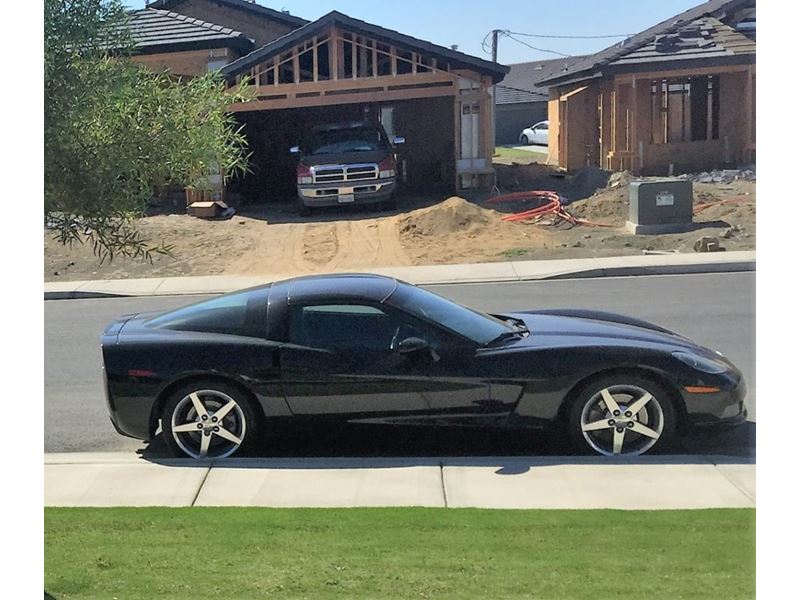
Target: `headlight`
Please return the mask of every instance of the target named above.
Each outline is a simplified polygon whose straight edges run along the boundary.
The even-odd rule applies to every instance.
[[[672,353],[675,358],[697,370],[707,373],[714,374],[718,374],[725,373],[731,369],[728,365],[721,361],[707,358],[686,352],[677,351]]]

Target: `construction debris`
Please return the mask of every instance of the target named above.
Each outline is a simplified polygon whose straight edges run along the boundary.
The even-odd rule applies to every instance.
[[[736,180],[756,181],[755,167],[740,169],[716,170],[709,172],[703,172],[696,174],[684,174],[677,177],[681,179],[688,179],[696,183],[730,183]]]
[[[693,247],[695,252],[716,252],[725,250],[721,246],[718,238],[711,236],[703,236],[695,242]]]
[[[233,215],[233,209],[229,208],[225,202],[219,200],[217,201],[199,201],[191,203],[187,208],[187,213],[192,216],[200,218],[215,218],[219,216],[227,217]]]

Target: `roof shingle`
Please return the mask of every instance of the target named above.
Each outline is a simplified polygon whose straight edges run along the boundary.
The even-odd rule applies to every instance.
[[[683,25],[690,23],[707,15],[720,18],[729,13],[739,9],[755,5],[755,0],[710,0],[655,25],[635,35],[621,43],[615,44],[601,51],[571,65],[560,73],[550,75],[539,79],[537,83],[541,85],[563,84],[566,80],[573,81],[578,81],[596,76],[599,69],[632,53],[651,42],[658,36],[669,34],[677,30]]]
[[[240,32],[214,24],[173,12],[150,8],[130,12],[127,26],[136,50],[140,52],[153,51],[167,46],[186,45],[203,46],[214,45],[239,47],[246,50],[252,47],[252,41]]]

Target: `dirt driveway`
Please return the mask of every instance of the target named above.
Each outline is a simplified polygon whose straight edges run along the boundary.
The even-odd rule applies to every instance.
[[[500,173],[501,190],[554,188],[566,196],[584,196],[568,206],[575,215],[611,225],[607,227],[571,226],[562,222],[503,222],[503,215],[484,203],[488,195],[474,199],[410,196],[401,198],[398,211],[383,213],[352,207],[320,211],[308,218],[298,218],[291,205],[244,209],[228,220],[204,220],[184,215],[159,215],[139,219],[138,228],[154,242],[173,244],[173,256],[155,256],[153,264],[121,259],[100,266],[88,246],[64,247],[45,234],[44,264],[46,281],[227,274],[260,275],[366,269],[370,267],[625,255],[653,251],[692,252],[693,243],[703,235],[718,236],[727,250],[755,249],[755,182],[738,180],[727,184],[695,184],[695,203],[700,204],[726,199],[733,203],[713,206],[697,214],[692,232],[653,236],[632,236],[622,228],[627,216],[627,177],[599,186],[594,177],[554,178],[541,165],[507,166]]]

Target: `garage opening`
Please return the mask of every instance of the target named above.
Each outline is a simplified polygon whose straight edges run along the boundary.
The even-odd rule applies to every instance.
[[[455,147],[454,102],[451,96],[386,102],[342,104],[329,106],[237,112],[237,117],[243,125],[251,154],[249,173],[230,182],[229,190],[240,195],[242,202],[248,204],[290,202],[296,198],[296,176],[297,156],[290,153],[290,148],[300,143],[314,127],[344,122],[366,121],[382,123],[390,138],[400,136],[405,138],[405,144],[396,147],[401,188],[415,193],[450,192],[454,189]]]

